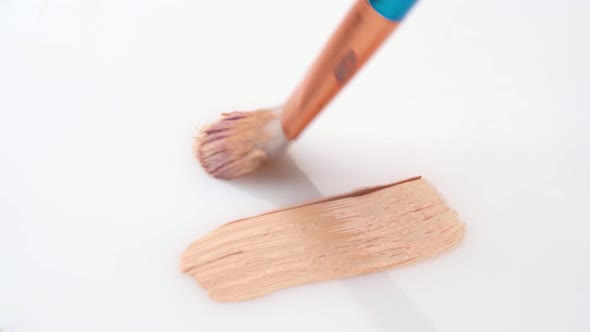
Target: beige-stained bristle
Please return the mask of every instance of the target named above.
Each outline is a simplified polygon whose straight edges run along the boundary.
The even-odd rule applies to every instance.
[[[436,190],[424,179],[415,178],[385,186],[379,186],[275,211],[225,224],[191,245],[182,255],[181,270],[193,276],[212,298],[221,301],[240,301],[263,295],[286,287],[386,270],[436,256],[457,246],[463,238],[465,229],[456,212],[450,208]]]
[[[219,121],[204,127],[195,140],[195,152],[200,163],[207,172],[216,178],[233,179],[254,171],[270,158],[264,148],[273,137],[266,129],[271,121],[278,121],[277,115],[271,110],[259,110],[251,112],[238,112],[224,113]]]

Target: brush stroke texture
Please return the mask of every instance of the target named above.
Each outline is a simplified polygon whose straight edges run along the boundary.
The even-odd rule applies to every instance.
[[[459,244],[464,234],[464,226],[459,220],[456,212],[449,208],[433,187],[425,179],[416,178],[393,184],[358,190],[349,194],[341,195],[232,222],[222,226],[207,236],[195,242],[187,249],[182,258],[181,269],[194,277],[207,290],[212,298],[221,301],[240,301],[266,294],[279,289],[312,282],[352,276],[389,269],[435,256]]]

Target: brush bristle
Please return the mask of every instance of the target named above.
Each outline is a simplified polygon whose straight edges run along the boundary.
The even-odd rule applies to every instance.
[[[273,110],[259,110],[251,112],[238,112],[224,113],[219,121],[207,126],[202,129],[195,142],[195,149],[198,160],[206,171],[215,178],[233,179],[254,171],[269,159],[269,155],[265,148],[273,136],[267,129],[270,122],[279,120]]]

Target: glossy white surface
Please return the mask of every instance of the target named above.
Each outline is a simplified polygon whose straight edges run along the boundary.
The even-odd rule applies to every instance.
[[[0,0],[0,328],[1,332],[158,331],[587,331],[590,327],[590,251],[588,210],[590,157],[590,61],[590,2],[583,0],[422,1],[387,45],[289,150],[290,159],[279,162],[257,178],[231,183],[208,179],[191,156],[191,138],[196,127],[216,119],[219,112],[277,105],[290,92],[332,29],[349,7],[350,1],[38,0]],[[297,287],[246,303],[223,304],[210,301],[193,280],[178,271],[179,255],[190,242],[223,223],[285,205],[365,186],[393,181],[421,174],[436,185],[469,226],[466,241],[458,250],[434,260],[377,275]]]

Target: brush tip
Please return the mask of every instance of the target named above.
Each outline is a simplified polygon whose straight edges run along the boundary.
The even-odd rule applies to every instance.
[[[272,110],[260,110],[251,112],[238,112],[224,113],[219,121],[202,128],[195,140],[195,151],[197,158],[207,173],[216,178],[225,179],[231,179],[243,176],[254,171],[267,161],[273,157],[281,140],[282,132],[278,115]],[[280,133],[277,132],[277,125]]]

